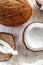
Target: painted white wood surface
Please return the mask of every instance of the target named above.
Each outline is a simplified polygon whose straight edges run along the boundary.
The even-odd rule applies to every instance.
[[[33,52],[29,50],[26,49],[22,41],[22,34],[24,29],[29,23],[38,21],[39,22],[43,22],[43,12],[40,11],[39,8],[36,3],[35,0],[28,0],[30,3],[33,9],[33,12],[31,18],[27,21],[28,22],[18,27],[6,27],[0,24],[0,32],[4,32],[11,33],[13,34],[15,39],[16,47],[19,53],[18,56],[12,56],[11,59],[5,62],[0,62],[0,65],[20,65],[20,63],[25,63],[23,62],[28,63],[34,63],[38,61],[39,60],[43,60],[43,51],[39,52]]]

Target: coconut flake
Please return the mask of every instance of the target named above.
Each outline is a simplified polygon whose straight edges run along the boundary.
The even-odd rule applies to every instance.
[[[2,40],[0,40],[0,52],[7,54],[8,53],[16,55],[18,55],[18,51],[17,50],[13,50],[9,44],[9,43],[6,42]]]
[[[25,31],[24,36],[24,40],[26,44],[27,47],[34,51],[38,51],[43,50],[43,24],[41,23],[34,23],[30,25],[29,25]]]

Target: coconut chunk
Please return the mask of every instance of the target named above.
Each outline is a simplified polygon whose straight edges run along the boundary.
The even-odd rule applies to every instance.
[[[25,30],[23,37],[24,39],[23,40],[27,48],[28,48],[34,51],[38,51],[43,50],[43,24],[41,23],[32,23],[32,24],[28,26]]]
[[[16,50],[16,44],[15,44],[13,35],[8,33],[0,32],[0,46],[2,46],[1,51],[0,49],[1,53],[0,51],[0,61],[3,62],[1,61],[6,61],[10,59],[12,55],[13,54],[9,54],[8,52],[8,48],[10,44],[10,46],[11,48],[15,50]],[[2,49],[3,51],[3,45],[4,47],[4,54],[2,50],[1,52]],[[6,46],[7,50],[7,54],[5,51],[6,51],[5,48]],[[9,44],[9,45],[7,44],[8,42]],[[2,42],[3,42],[3,43],[2,44]],[[5,43],[5,44],[4,45],[4,43]],[[9,48],[9,50],[10,50],[10,49]]]
[[[0,52],[7,54],[9,53],[10,54],[17,55],[18,54],[17,50],[14,50],[9,44],[9,43],[3,40],[0,40],[0,44],[1,44],[0,48]]]
[[[43,0],[36,0],[37,5],[40,7],[40,10],[43,10]]]

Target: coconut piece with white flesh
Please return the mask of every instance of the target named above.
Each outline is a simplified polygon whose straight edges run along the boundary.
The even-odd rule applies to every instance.
[[[34,51],[39,51],[43,50],[43,24],[41,23],[33,23],[29,25],[28,25],[26,29],[25,27],[25,30],[23,34],[23,41],[26,47],[27,48]]]
[[[10,43],[5,42],[4,40],[0,40],[0,45],[1,43],[0,48],[0,52],[7,54],[8,53],[15,55],[18,55],[18,51],[17,50],[13,50],[9,44]]]
[[[43,4],[43,0],[38,0],[36,1],[40,4]]]
[[[14,39],[15,41],[15,36],[14,38],[13,34],[2,32],[0,32],[0,43],[1,41],[0,46],[0,50],[1,48],[0,53],[0,60],[1,62],[9,60],[12,56],[14,54],[15,56],[16,46]],[[14,53],[11,53],[11,49],[15,50],[14,51]],[[9,52],[10,50],[10,54]],[[2,42],[3,42],[3,43],[2,44]],[[10,46],[10,47],[9,48],[9,46]],[[4,51],[1,51],[2,50]],[[6,52],[5,53],[5,51],[6,51]]]
[[[43,0],[36,0],[36,1],[38,5],[39,7],[40,5],[40,10],[43,10]]]

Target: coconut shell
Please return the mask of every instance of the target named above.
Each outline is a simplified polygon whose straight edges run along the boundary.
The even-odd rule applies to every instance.
[[[0,0],[0,24],[2,24],[6,26],[10,26],[15,27],[13,26],[18,26],[24,23],[29,19],[32,14],[32,9],[30,5],[27,1],[28,0]]]
[[[8,33],[0,33],[0,39],[5,41],[9,43],[12,48],[15,49],[16,47],[14,41],[13,35]],[[0,61],[6,61],[10,59],[12,55],[10,54],[5,54],[0,52]]]
[[[37,4],[40,8],[41,6],[42,5],[38,3],[37,0],[36,1]]]
[[[43,50],[37,51],[33,51],[33,50],[28,48],[25,41],[24,36],[25,36],[25,32],[29,25],[31,25],[33,23],[37,23],[38,22],[33,22],[31,23],[26,26],[23,32],[22,36],[22,40],[24,45],[26,49],[31,51],[34,52],[39,52],[43,51]],[[42,23],[43,25],[43,22],[39,22],[38,23]]]

